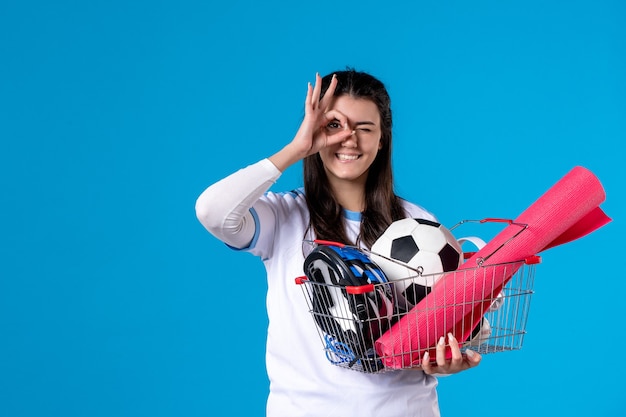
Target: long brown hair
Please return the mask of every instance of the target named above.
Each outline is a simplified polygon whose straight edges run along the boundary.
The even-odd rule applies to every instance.
[[[334,93],[335,97],[345,95],[374,102],[379,110],[381,122],[381,147],[369,170],[365,187],[365,208],[361,216],[361,230],[356,242],[349,242],[344,225],[343,209],[337,202],[333,195],[319,154],[311,155],[303,160],[303,175],[306,200],[310,214],[309,228],[312,228],[316,238],[357,245],[362,242],[368,249],[393,221],[406,216],[399,197],[395,194],[391,159],[392,149],[392,117],[389,95],[383,83],[368,73],[348,69],[326,75],[322,80],[322,98],[330,84],[333,74],[335,74],[338,82]]]

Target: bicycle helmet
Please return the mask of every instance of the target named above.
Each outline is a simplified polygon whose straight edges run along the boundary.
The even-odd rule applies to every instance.
[[[376,372],[384,367],[373,349],[374,341],[389,328],[394,309],[392,291],[382,270],[362,251],[354,247],[338,245],[324,245],[320,244],[305,258],[304,269],[306,277],[313,282],[311,294],[311,303],[315,322],[325,334],[327,357],[332,363],[347,362],[349,368],[359,364],[364,372]],[[373,289],[361,292],[348,291],[345,287],[356,287],[373,284]]]

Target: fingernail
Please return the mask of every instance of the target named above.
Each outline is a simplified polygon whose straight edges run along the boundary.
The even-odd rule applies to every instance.
[[[448,338],[450,342],[454,341],[455,339],[452,333],[448,333]]]
[[[441,346],[445,345],[445,339],[442,335],[442,338],[441,336],[438,342],[439,345]]]
[[[429,353],[427,350],[423,355],[423,360],[428,361],[429,357]]]
[[[467,356],[471,358],[475,356],[476,353],[473,350],[467,349],[465,352]]]

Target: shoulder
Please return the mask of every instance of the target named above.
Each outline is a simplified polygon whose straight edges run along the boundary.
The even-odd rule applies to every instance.
[[[409,217],[427,219],[425,220],[437,221],[436,216],[431,212],[422,206],[411,202],[407,200],[400,198],[401,203],[404,208],[408,212]]]
[[[304,192],[304,188],[299,188],[289,191],[284,191],[278,192],[270,191],[266,192],[263,198],[267,201],[277,203],[286,203],[288,204],[296,202],[305,202]]]
[[[285,215],[292,214],[295,212],[302,212],[300,213],[308,212],[308,208],[307,206],[303,188],[298,188],[293,190],[277,192],[271,191],[266,192],[261,199],[262,203],[272,208],[277,215]]]

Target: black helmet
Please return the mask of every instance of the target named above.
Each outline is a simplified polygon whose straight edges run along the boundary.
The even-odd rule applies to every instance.
[[[351,368],[359,365],[364,372],[378,372],[383,366],[373,348],[376,339],[389,328],[394,309],[391,289],[383,272],[364,252],[354,247],[339,245],[319,245],[305,258],[304,269],[306,277],[312,282],[310,295],[312,311],[316,323],[325,334],[327,359],[334,363],[345,363]],[[369,286],[361,291],[356,287]]]

